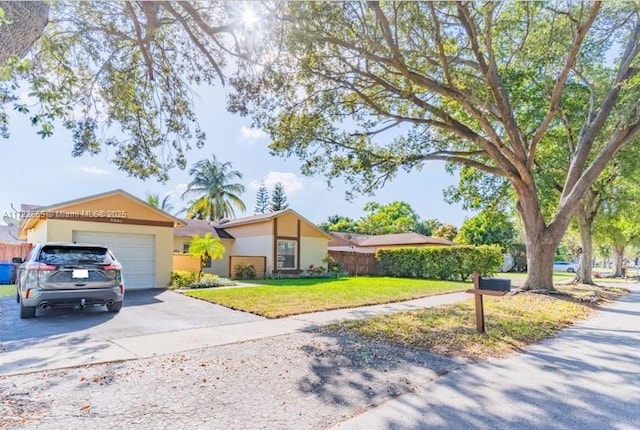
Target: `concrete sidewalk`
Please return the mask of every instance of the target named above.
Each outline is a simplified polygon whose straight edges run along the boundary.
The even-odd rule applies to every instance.
[[[464,429],[468,428],[481,429],[637,429],[640,422],[640,317],[640,287],[626,284],[632,294],[601,310],[592,318],[561,332],[557,337],[538,344],[525,352],[503,360],[492,360],[463,367],[434,381],[417,392],[401,396],[338,425],[334,429]]]
[[[461,292],[435,296],[404,302],[298,315],[285,318],[192,329],[129,337],[117,338],[99,342],[84,342],[67,345],[29,347],[0,353],[0,376],[126,360],[131,360],[259,339],[315,329],[319,326],[346,319],[360,319],[379,314],[416,309],[447,304],[469,299],[471,295]]]

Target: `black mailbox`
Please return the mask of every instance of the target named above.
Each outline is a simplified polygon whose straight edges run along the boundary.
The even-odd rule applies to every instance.
[[[511,279],[489,278],[480,278],[478,288],[481,290],[487,290],[505,292],[509,292],[511,289]]]

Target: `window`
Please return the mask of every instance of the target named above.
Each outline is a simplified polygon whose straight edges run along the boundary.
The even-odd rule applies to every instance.
[[[183,253],[189,253],[189,251],[190,243],[183,243]]]
[[[297,241],[291,240],[277,240],[277,269],[296,269],[296,251]]]

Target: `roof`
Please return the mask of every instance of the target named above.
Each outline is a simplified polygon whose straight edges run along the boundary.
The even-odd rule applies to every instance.
[[[174,236],[179,237],[191,237],[196,234],[199,236],[203,236],[207,233],[211,233],[212,237],[218,237],[222,239],[234,239],[234,237],[221,228],[214,227],[209,221],[196,219],[181,219],[183,226],[176,227],[174,230]]]
[[[454,245],[454,243],[448,240],[424,235],[412,232],[407,233],[376,235],[367,235],[351,233],[335,232],[329,234],[340,241],[345,241],[350,245],[361,247],[389,246],[398,245],[404,246],[409,245]]]
[[[173,221],[178,227],[184,223],[181,220],[169,214],[141,199],[121,189],[116,189],[110,191],[54,204],[45,206],[27,205],[22,204],[20,208],[24,208],[30,211],[36,211],[37,209],[38,214],[36,217],[26,216],[24,217],[20,227],[21,231],[36,224],[38,219],[41,219],[40,213],[47,211],[51,211],[81,202],[93,200],[113,195],[121,194],[157,212],[163,216]]]
[[[328,238],[331,238],[326,232],[294,210],[289,208],[283,210],[254,215],[238,218],[231,220],[220,220],[215,227],[225,229],[238,226],[269,221],[280,216],[288,213],[292,213],[320,232]]]

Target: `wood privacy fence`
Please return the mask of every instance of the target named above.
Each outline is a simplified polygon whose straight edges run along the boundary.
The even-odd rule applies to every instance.
[[[200,272],[200,260],[198,257],[194,257],[188,254],[173,253],[173,271],[181,271]]]
[[[11,262],[13,257],[19,257],[25,259],[28,255],[32,247],[32,245],[28,243],[14,244],[0,243],[0,262]]]
[[[229,262],[229,275],[233,280],[235,277],[235,266],[239,264],[252,265],[254,266],[256,274],[256,278],[261,279],[266,279],[266,256],[234,256],[236,255],[230,257]]]
[[[329,255],[334,258],[336,262],[341,264],[347,274],[354,276],[358,276],[377,275],[377,262],[373,253],[352,252],[344,251],[333,251],[329,250]]]

